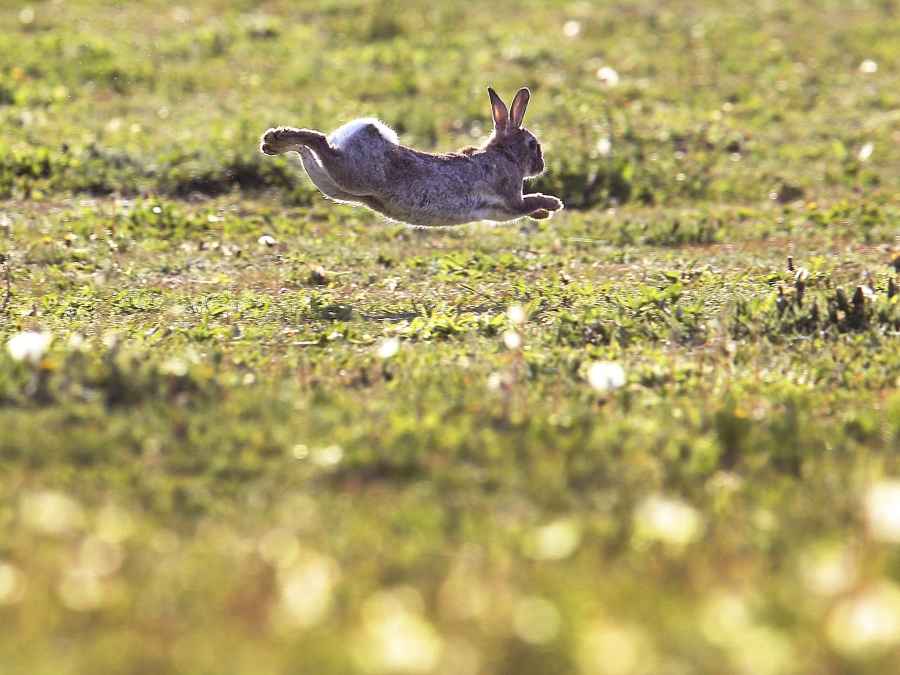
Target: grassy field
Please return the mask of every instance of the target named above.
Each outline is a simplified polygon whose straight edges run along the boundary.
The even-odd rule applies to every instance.
[[[900,3],[880,1],[621,2],[227,1],[185,4],[54,1],[0,6],[0,675],[193,674],[678,675],[873,675],[900,671],[900,241]],[[549,221],[417,231],[320,197],[293,159],[260,156],[258,135],[277,123],[329,130],[358,115],[378,115],[414,147],[441,151],[483,141],[490,129],[487,85],[508,99],[520,85],[533,89],[526,123],[543,142],[548,171],[529,188],[562,197],[567,208]]]

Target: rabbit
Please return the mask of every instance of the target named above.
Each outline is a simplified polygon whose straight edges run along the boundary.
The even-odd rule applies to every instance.
[[[323,194],[336,201],[361,204],[391,219],[420,227],[447,227],[483,220],[505,222],[521,218],[546,219],[564,206],[557,197],[540,194],[523,195],[523,180],[541,175],[545,167],[540,144],[536,137],[521,126],[531,94],[526,87],[518,91],[509,110],[493,89],[488,87],[493,117],[493,132],[482,148],[467,147],[453,153],[433,154],[414,150],[400,145],[397,134],[380,120],[369,118],[357,119],[342,126],[327,136],[317,131],[283,126],[266,130],[259,149],[268,156],[294,151],[299,153],[304,169]]]

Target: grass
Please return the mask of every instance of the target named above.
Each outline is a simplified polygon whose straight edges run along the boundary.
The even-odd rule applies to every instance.
[[[876,674],[900,667],[900,556],[896,544],[900,358],[897,230],[900,218],[896,4],[833,4],[590,3],[231,3],[172,8],[164,2],[15,5],[0,10],[0,476],[0,674],[165,673],[718,674]],[[416,231],[320,197],[292,160],[258,155],[257,136],[280,122],[328,130],[359,114],[378,114],[415,147],[442,151],[477,141],[488,131],[487,84],[507,96],[524,84],[534,92],[527,120],[544,144],[549,169],[532,188],[562,196],[568,208],[550,221]],[[39,358],[16,360],[6,344],[24,331],[46,331],[54,340]],[[606,361],[624,369],[625,386],[602,391],[590,385]],[[621,76],[615,87],[597,79],[605,65]]]

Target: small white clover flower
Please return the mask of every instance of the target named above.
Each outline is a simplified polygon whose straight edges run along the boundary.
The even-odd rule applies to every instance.
[[[891,581],[883,579],[872,583],[869,587],[838,600],[832,609],[826,625],[826,634],[831,644],[838,652],[851,657],[865,656],[870,657],[886,653],[900,644],[900,587]]]
[[[875,145],[871,142],[867,142],[867,143],[863,145],[858,154],[858,158],[860,162],[866,162],[871,156],[874,150]]]
[[[859,67],[860,72],[867,74],[872,74],[878,71],[878,63],[871,59],[866,59],[862,61]]]
[[[596,390],[603,392],[620,388],[626,383],[626,377],[623,368],[617,363],[606,361],[593,363],[589,368],[587,376],[589,384]]]
[[[596,75],[599,81],[610,87],[616,86],[619,82],[619,74],[612,68],[608,66],[603,66],[597,71]]]
[[[900,480],[886,480],[874,484],[868,490],[863,500],[863,508],[871,535],[878,541],[900,543]]]
[[[612,156],[612,144],[608,136],[603,136],[598,142],[597,147],[597,151],[601,157],[608,158]]]
[[[657,540],[670,544],[683,546],[698,539],[702,533],[702,520],[697,510],[679,499],[673,499],[656,496],[650,496],[636,509],[635,516],[636,531],[638,535],[646,539]]]
[[[522,325],[526,323],[528,319],[527,313],[522,305],[516,304],[510,306],[507,311],[507,315],[511,323],[518,325]]]
[[[318,466],[323,467],[334,467],[339,464],[344,454],[343,449],[338,445],[331,445],[324,448],[314,450],[311,455],[312,462]]]
[[[11,337],[7,344],[8,351],[13,359],[17,361],[27,361],[31,363],[37,363],[43,355],[52,341],[53,337],[51,333],[47,332],[26,331],[15,335]]]
[[[503,332],[502,337],[501,335],[504,345],[510,350],[518,350],[522,345],[522,337],[516,330],[508,330]]]
[[[395,355],[399,351],[400,345],[400,340],[396,337],[391,337],[385,339],[380,342],[376,349],[376,354],[382,359],[388,359]]]
[[[565,36],[569,38],[573,38],[577,36],[581,31],[581,24],[577,21],[572,20],[565,23],[563,27],[563,32]]]
[[[496,372],[490,375],[487,379],[487,389],[494,391],[501,389],[503,387],[504,381],[503,374]]]

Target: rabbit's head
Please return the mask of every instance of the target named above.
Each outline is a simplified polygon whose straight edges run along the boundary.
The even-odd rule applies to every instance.
[[[494,127],[492,135],[487,145],[500,151],[515,161],[522,169],[525,177],[535,177],[544,171],[544,162],[539,141],[532,133],[522,127],[524,116],[530,97],[529,88],[521,88],[516,95],[509,110],[493,89],[489,87],[488,90],[491,102]]]

